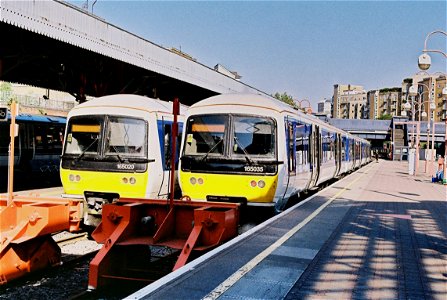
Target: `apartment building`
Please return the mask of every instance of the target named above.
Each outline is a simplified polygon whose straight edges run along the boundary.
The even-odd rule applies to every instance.
[[[402,88],[398,87],[392,88],[385,88],[378,90],[372,90],[367,92],[367,103],[368,119],[379,119],[390,118],[394,116],[400,116],[402,108]]]
[[[427,116],[431,114],[431,119],[436,122],[445,121],[446,117],[446,101],[442,94],[442,90],[446,85],[446,79],[445,75],[440,75],[436,76],[432,76],[434,75],[425,77],[417,83],[418,85],[418,91],[421,98],[422,108],[427,114]],[[435,103],[434,110],[430,106],[431,101]]]
[[[335,84],[334,87],[333,99],[332,116],[333,118],[344,119],[361,119],[365,117],[365,113],[366,105],[367,94],[363,87],[364,86],[350,85],[351,84],[345,85]]]

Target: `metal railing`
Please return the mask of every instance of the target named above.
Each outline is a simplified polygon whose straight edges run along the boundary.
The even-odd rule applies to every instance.
[[[44,99],[40,97],[25,95],[17,94],[7,91],[0,91],[0,105],[7,105],[10,100],[13,99],[17,101],[21,106],[37,108],[48,109],[62,111],[70,111],[77,103],[73,101],[73,102],[57,100],[49,99]]]

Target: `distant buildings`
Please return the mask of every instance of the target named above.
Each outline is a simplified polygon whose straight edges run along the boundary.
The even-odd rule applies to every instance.
[[[332,117],[340,119],[389,119],[395,116],[401,116],[404,109],[403,104],[408,101],[412,105],[412,109],[405,114],[411,119],[414,111],[415,116],[414,120],[419,120],[419,114],[421,114],[421,120],[426,121],[430,112],[431,114],[431,119],[436,122],[445,121],[447,116],[447,100],[443,97],[442,92],[443,88],[446,87],[446,79],[445,75],[430,75],[426,73],[418,73],[411,78],[407,78],[402,81],[401,87],[384,88],[366,91],[359,85],[351,85],[335,84],[332,100]],[[418,86],[418,95],[413,99],[409,94],[409,90],[412,85]],[[433,100],[435,104],[435,108],[430,108],[430,104]],[[427,113],[427,117],[422,117],[423,110]],[[420,109],[419,106],[419,97],[420,99]],[[324,103],[320,102],[321,104],[323,107]]]
[[[351,84],[345,85],[335,84],[334,87],[333,99],[332,116],[333,118],[346,119],[360,119],[364,118],[364,114],[366,106],[366,98],[367,94],[363,87],[364,86],[349,85]]]
[[[331,116],[332,114],[332,105],[331,100],[327,99],[324,100],[319,102],[318,101],[317,113],[320,115]]]
[[[372,90],[367,92],[367,105],[368,117],[366,118],[373,119],[388,119],[394,116],[401,116],[402,105],[401,96],[402,92],[402,88],[398,87],[392,88],[386,88],[378,90]]]

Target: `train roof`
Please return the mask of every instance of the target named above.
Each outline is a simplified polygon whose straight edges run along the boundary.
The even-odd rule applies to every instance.
[[[313,115],[305,114],[289,105],[288,104],[274,98],[263,95],[255,94],[222,94],[207,98],[196,103],[191,106],[190,109],[211,107],[214,106],[230,106],[235,105],[269,109],[281,113],[285,112],[300,116],[305,120],[311,123],[317,124],[322,127],[336,132],[345,134],[352,138],[362,140],[362,138],[353,135],[343,130],[321,120]]]
[[[75,106],[72,110],[73,111],[80,109],[98,107],[118,107],[135,109],[148,111],[149,112],[157,112],[172,113],[173,102],[169,102],[158,99],[149,98],[145,96],[129,94],[118,94],[114,95],[110,95],[97,98],[88,101],[79,105]],[[184,105],[180,105],[180,114],[184,114],[187,107]]]
[[[222,94],[207,98],[198,102],[194,104],[190,107],[191,109],[196,108],[211,106],[228,105],[239,105],[256,107],[261,108],[270,109],[275,111],[280,112],[288,111],[292,113],[296,113],[299,112],[289,105],[281,101],[274,98],[268,97],[264,95],[254,94]]]

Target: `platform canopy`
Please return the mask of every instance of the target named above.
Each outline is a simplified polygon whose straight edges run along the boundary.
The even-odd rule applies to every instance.
[[[190,104],[207,97],[218,94],[235,93],[250,93],[263,94],[263,92],[204,65],[179,52],[164,48],[116,26],[90,13],[64,1],[19,1],[1,0],[0,5],[0,29],[3,41],[0,45],[0,80],[19,83],[68,92],[82,100],[83,95],[98,96],[119,93],[134,93],[167,100],[177,96],[185,104]]]

